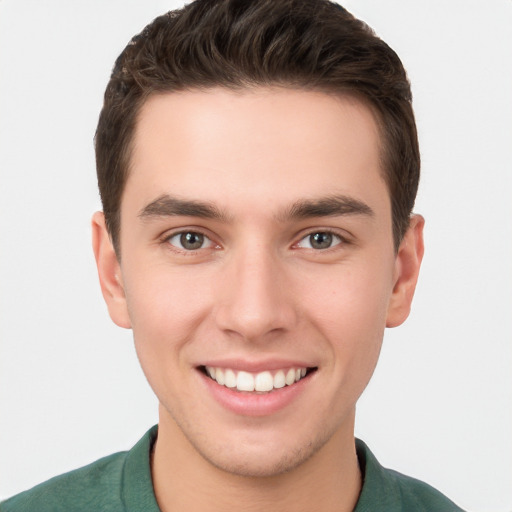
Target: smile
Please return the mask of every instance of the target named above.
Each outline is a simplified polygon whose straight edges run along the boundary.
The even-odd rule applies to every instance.
[[[293,385],[307,375],[309,370],[314,370],[304,367],[280,369],[275,371],[264,371],[257,373],[253,373],[226,368],[219,368],[207,366],[203,368],[208,376],[222,386],[244,392],[248,392],[267,393],[271,391]]]

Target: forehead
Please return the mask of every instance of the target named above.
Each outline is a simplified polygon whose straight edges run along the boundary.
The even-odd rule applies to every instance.
[[[227,202],[228,198],[244,196],[247,206],[279,206],[295,197],[305,198],[337,193],[364,196],[367,200],[388,202],[387,190],[381,172],[379,131],[372,111],[359,100],[318,92],[279,88],[259,88],[236,91],[220,89],[159,94],[150,97],[140,111],[134,137],[130,170],[125,191],[127,196],[135,192],[142,205],[165,193],[202,200]]]

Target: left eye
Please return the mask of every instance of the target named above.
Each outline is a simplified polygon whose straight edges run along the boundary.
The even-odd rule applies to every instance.
[[[185,232],[178,233],[168,238],[168,243],[179,249],[189,251],[198,250],[204,248],[211,247],[213,243],[208,237],[198,232],[189,231]]]
[[[298,247],[319,250],[327,249],[339,244],[342,243],[341,237],[330,232],[320,231],[322,232],[318,232],[312,233],[305,237],[298,243]]]

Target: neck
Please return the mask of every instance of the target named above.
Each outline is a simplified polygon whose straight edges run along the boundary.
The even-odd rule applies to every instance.
[[[320,512],[334,512],[353,511],[361,489],[361,476],[358,464],[353,433],[353,415],[350,421],[352,428],[338,431],[310,458],[295,468],[285,473],[266,477],[251,477],[232,474],[214,466],[197,452],[171,418],[160,414],[159,430],[151,463],[153,484],[157,501],[162,512],[169,512],[179,510],[210,512],[233,510],[243,510],[247,512],[267,510],[279,510],[283,512],[309,512],[313,510]]]

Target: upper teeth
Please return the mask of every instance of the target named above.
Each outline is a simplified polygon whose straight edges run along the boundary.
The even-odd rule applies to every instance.
[[[270,371],[265,371],[255,374],[243,371],[237,371],[230,369],[206,366],[206,370],[209,376],[219,384],[231,388],[235,388],[240,391],[247,391],[268,392],[275,388],[277,389],[282,388],[286,385],[291,385],[299,380],[306,375],[307,368],[294,368],[279,370],[273,375]]]

